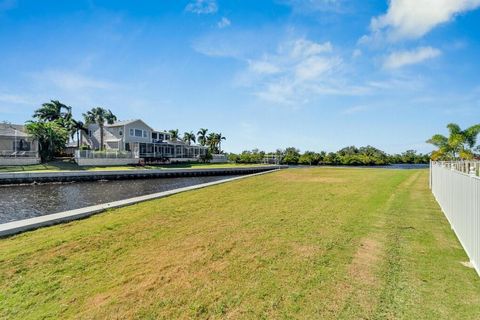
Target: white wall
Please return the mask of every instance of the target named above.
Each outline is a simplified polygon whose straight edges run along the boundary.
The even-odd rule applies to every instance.
[[[40,162],[40,158],[32,157],[16,157],[18,158],[12,157],[0,157],[0,166],[11,166],[30,165],[39,164]]]

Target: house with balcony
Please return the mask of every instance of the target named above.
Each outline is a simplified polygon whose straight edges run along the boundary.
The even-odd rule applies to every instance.
[[[144,159],[145,162],[178,162],[197,161],[207,153],[207,147],[196,145],[191,145],[177,139],[172,139],[171,134],[165,131],[156,130],[140,119],[133,119],[135,120],[119,121],[112,124],[108,124],[104,126],[103,135],[103,150],[112,157],[120,155],[126,159],[128,155],[135,159]],[[91,149],[96,150],[101,149],[101,128],[96,124],[92,124],[88,126],[88,134],[83,133],[83,140]],[[82,153],[77,150],[78,158],[81,157]],[[86,156],[89,152],[83,152]]]
[[[5,123],[0,123],[0,166],[5,165],[31,165],[40,163],[38,143],[34,138],[27,133],[25,127],[21,125]]]

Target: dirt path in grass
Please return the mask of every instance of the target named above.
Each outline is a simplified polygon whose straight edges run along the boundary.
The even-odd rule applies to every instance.
[[[379,292],[383,284],[379,273],[381,270],[386,253],[386,236],[385,227],[387,223],[388,215],[392,208],[399,194],[407,192],[419,177],[420,173],[414,173],[399,185],[382,207],[378,211],[377,219],[370,233],[360,241],[357,249],[353,256],[351,262],[348,266],[345,278],[337,285],[336,290],[332,296],[331,312],[341,318],[351,318],[352,314],[359,318],[366,319],[371,318],[376,308],[380,297]]]

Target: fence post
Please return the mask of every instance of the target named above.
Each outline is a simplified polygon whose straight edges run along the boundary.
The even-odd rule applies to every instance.
[[[473,177],[477,176],[476,175],[476,170],[475,166],[472,165],[474,164],[472,164],[469,169],[469,175]]]
[[[432,188],[432,168],[433,170],[432,165],[432,160],[430,160],[429,163],[429,186],[431,190]]]

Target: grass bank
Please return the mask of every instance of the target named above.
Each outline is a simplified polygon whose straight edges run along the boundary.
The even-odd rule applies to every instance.
[[[196,168],[200,169],[205,168],[223,168],[242,167],[261,166],[257,164],[253,165],[249,164],[211,163],[192,163],[180,164],[158,165],[136,166],[132,165],[120,166],[92,166],[82,167],[71,161],[53,161],[47,163],[34,165],[16,166],[0,166],[0,173],[19,172],[48,172],[71,171],[103,171],[118,170],[165,169],[189,169]]]
[[[474,271],[461,265],[467,258],[427,187],[428,171],[411,170],[317,169],[286,170],[110,211],[88,219],[43,229],[0,240],[0,317],[12,319],[61,318],[103,319],[108,318],[172,319],[181,318],[294,318],[349,319],[353,318],[402,319],[476,319],[480,313],[480,281]]]

